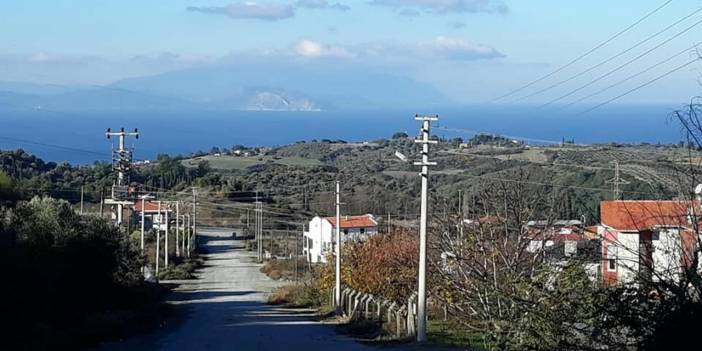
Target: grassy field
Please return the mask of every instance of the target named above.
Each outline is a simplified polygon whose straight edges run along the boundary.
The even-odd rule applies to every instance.
[[[309,167],[321,165],[321,161],[316,159],[297,157],[254,156],[250,157],[238,157],[225,155],[217,157],[209,155],[186,160],[182,163],[187,167],[196,167],[198,162],[204,160],[208,161],[211,167],[218,170],[243,170],[254,165],[267,164],[277,164],[300,167]]]

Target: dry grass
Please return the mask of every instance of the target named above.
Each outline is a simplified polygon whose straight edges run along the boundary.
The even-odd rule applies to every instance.
[[[299,285],[289,285],[277,288],[268,296],[268,304],[275,305],[289,305],[293,303],[302,292],[303,287]]]
[[[323,306],[325,302],[323,297],[325,293],[312,284],[295,284],[293,285],[288,285],[277,288],[269,295],[267,303],[273,305],[282,305],[290,307],[300,307],[319,308]]]

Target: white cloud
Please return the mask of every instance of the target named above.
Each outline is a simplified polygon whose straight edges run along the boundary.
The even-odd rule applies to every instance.
[[[268,21],[275,21],[294,17],[295,11],[293,5],[288,5],[270,2],[244,1],[238,1],[225,6],[193,6],[187,7],[187,11],[211,14],[225,15],[234,19],[256,19]]]
[[[263,1],[237,1],[225,6],[192,6],[186,7],[187,11],[208,14],[223,15],[235,19],[255,19],[267,21],[277,21],[294,17],[296,8],[311,9],[326,9],[342,11],[346,11],[351,10],[349,6],[339,3],[331,3],[326,0],[299,0],[294,3],[282,3]]]
[[[469,61],[485,59],[491,59],[504,57],[504,55],[492,47],[482,44],[475,43],[461,39],[439,36],[432,41],[419,44],[419,48],[435,55],[444,57],[448,59]]]
[[[453,13],[504,13],[508,12],[508,6],[499,0],[373,0],[368,2],[371,5],[384,6],[401,9],[413,9],[417,11],[422,11],[426,13],[442,14]]]
[[[295,6],[300,8],[321,9],[330,9],[342,11],[346,11],[351,10],[349,6],[339,3],[333,3],[333,4],[326,0],[298,0],[295,4]]]
[[[39,52],[29,56],[27,60],[30,62],[37,63],[41,63],[51,61],[52,57],[47,54],[43,52]]]
[[[349,58],[353,56],[351,53],[344,48],[340,47],[335,47],[321,43],[317,41],[305,39],[297,43],[294,48],[295,53],[300,56],[311,58],[331,57],[334,58]]]

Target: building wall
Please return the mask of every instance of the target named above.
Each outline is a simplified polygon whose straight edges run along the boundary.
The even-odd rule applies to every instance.
[[[682,242],[680,238],[680,231],[677,229],[662,229],[653,233],[652,238],[652,243],[653,251],[652,255],[653,271],[653,280],[658,281],[662,279],[666,280],[675,281],[679,281],[679,275],[682,271],[683,258],[682,257]]]
[[[601,228],[600,233],[602,239],[602,260],[601,269],[603,281],[609,284],[634,282],[639,273],[639,247],[640,241],[638,232],[621,232],[608,228]]]
[[[326,263],[326,256],[333,248],[333,242],[332,238],[333,232],[333,228],[329,222],[320,217],[314,217],[309,223],[308,230],[303,234],[306,240],[303,246],[303,252],[311,263]],[[309,247],[311,243],[311,248]]]
[[[308,229],[304,234],[305,241],[303,247],[303,253],[311,263],[327,263],[326,256],[334,250],[335,229],[330,222],[321,217],[315,217],[309,222]],[[378,233],[376,228],[351,228],[347,230],[342,229],[341,236],[341,241],[361,239]],[[311,248],[308,247],[311,241]]]
[[[619,245],[617,254],[617,272],[618,282],[623,283],[628,283],[635,282],[639,273],[640,263],[639,265],[640,259],[639,249],[640,245],[639,234],[638,232],[620,232],[618,235],[618,239]]]

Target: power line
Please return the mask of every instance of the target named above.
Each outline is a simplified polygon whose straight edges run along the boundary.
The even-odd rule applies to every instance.
[[[593,80],[586,84],[544,104],[538,107],[544,107],[552,104],[576,93],[582,90],[619,71],[629,65],[635,62],[673,40],[684,34],[695,27],[702,23],[702,20],[695,23],[679,33],[637,56],[623,64],[615,68]]]
[[[695,59],[682,65],[655,78],[647,82],[625,92],[617,96],[595,106],[591,108],[581,112],[577,114],[579,116],[590,112],[608,104],[634,92],[654,83],[655,82],[668,76],[686,67],[691,65],[700,59],[696,58]]]
[[[48,147],[64,150],[64,151],[79,152],[89,154],[97,155],[105,157],[111,157],[111,153],[104,153],[98,152],[91,150],[83,149],[67,146],[55,144],[52,144],[23,139],[12,137],[4,136],[0,135],[0,139],[33,145]]]
[[[674,0],[669,0],[664,3],[635,22],[598,45],[555,70],[541,77],[505,94],[490,101],[492,103],[520,92],[560,72],[578,62],[589,55],[613,41],[656,13],[671,3]]]
[[[606,87],[572,102],[561,107],[566,108],[598,95],[602,93],[627,82],[646,73],[647,73],[656,68],[671,61],[676,58],[692,50],[702,43],[702,42],[696,44],[689,48],[687,48],[664,60],[657,63],[649,67],[644,70],[637,73]]]
[[[528,95],[522,97],[514,101],[521,101],[535,96],[555,88],[580,77],[622,56],[649,41],[696,14],[702,11],[702,7],[696,10],[670,25],[659,31],[640,41],[634,45],[603,61],[590,67],[589,68],[566,79],[558,82]],[[701,22],[698,22],[677,34],[672,38],[661,44],[661,46],[671,40],[687,32],[699,24]]]
[[[485,134],[486,135],[500,136],[512,139],[516,139],[541,143],[550,144],[561,144],[561,141],[548,140],[544,139],[540,139],[525,137],[511,135],[507,135],[498,133],[484,132],[472,130],[456,128],[440,127],[434,127],[436,129],[453,132],[466,132],[475,135]]]

